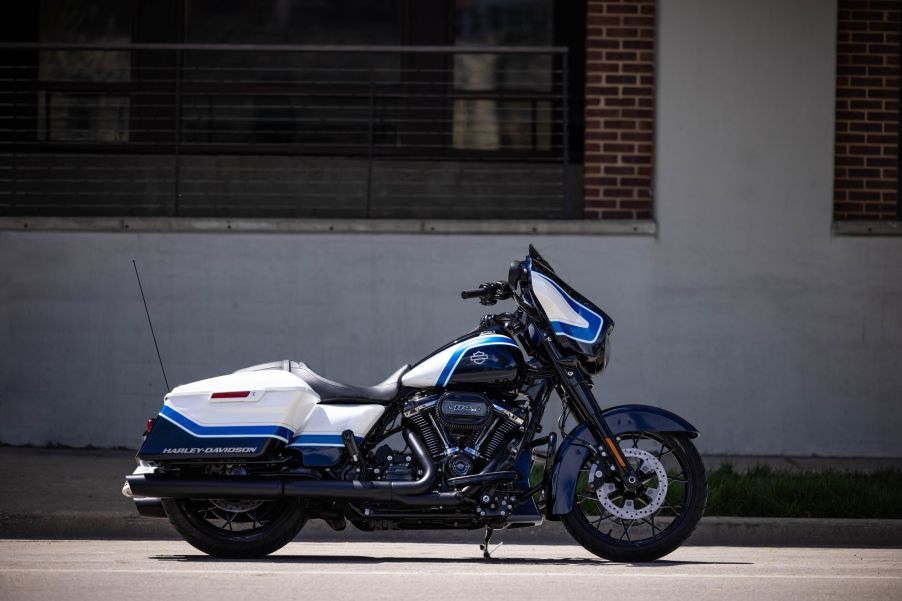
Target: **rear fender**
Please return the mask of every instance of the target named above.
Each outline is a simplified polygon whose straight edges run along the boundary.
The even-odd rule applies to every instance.
[[[572,510],[579,470],[591,446],[596,447],[598,443],[585,424],[574,429],[563,441],[559,451],[555,456],[550,487],[552,498],[549,502],[551,515],[559,515],[568,513]],[[688,422],[674,413],[656,407],[641,405],[622,405],[602,411],[606,422],[614,435],[619,435],[630,432],[683,432],[693,438],[698,436],[698,430]]]

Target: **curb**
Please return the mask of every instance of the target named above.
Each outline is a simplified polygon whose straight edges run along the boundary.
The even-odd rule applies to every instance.
[[[790,518],[745,518],[712,516],[704,518],[686,544],[697,546],[762,546],[795,547],[902,548],[902,520]],[[0,539],[102,539],[177,540],[181,539],[166,520],[140,517],[136,514],[116,512],[57,512],[53,513],[0,514]],[[297,540],[315,542],[424,542],[431,543],[476,544],[482,541],[482,530],[397,531],[363,532],[351,526],[341,532],[335,532],[318,519],[307,524]],[[496,534],[497,540],[510,544],[551,545],[569,545],[576,544],[559,522],[547,522],[541,526],[501,531]]]

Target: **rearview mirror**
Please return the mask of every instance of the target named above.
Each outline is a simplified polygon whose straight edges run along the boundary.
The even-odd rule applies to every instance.
[[[510,266],[508,276],[508,283],[512,290],[516,290],[518,284],[523,277],[524,273],[523,263],[520,261],[513,261]]]

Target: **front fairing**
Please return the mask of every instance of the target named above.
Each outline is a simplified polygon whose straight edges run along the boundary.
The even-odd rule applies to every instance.
[[[604,355],[608,337],[614,325],[613,320],[603,311],[562,280],[539,254],[532,249],[526,263],[527,280],[525,290],[530,302],[545,319],[547,324],[554,336],[556,344],[563,352],[577,355],[594,365],[603,368]]]

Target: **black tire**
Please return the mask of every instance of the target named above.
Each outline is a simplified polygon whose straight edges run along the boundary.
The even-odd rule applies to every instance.
[[[707,498],[706,473],[700,455],[687,435],[681,433],[669,434],[655,434],[637,433],[621,435],[625,443],[632,436],[653,436],[655,440],[670,449],[683,470],[687,484],[681,489],[683,502],[681,512],[665,527],[655,534],[653,525],[650,529],[652,537],[641,540],[624,540],[605,534],[601,528],[602,518],[598,519],[598,526],[593,525],[584,513],[578,501],[574,500],[573,511],[560,517],[567,530],[576,541],[593,554],[612,561],[628,563],[636,563],[653,561],[667,555],[684,543],[693,532],[703,515]],[[612,520],[615,524],[620,521],[622,528],[629,521],[631,525],[636,520],[625,520],[617,518]],[[592,460],[587,458],[587,464]]]
[[[214,557],[247,559],[264,557],[286,545],[300,532],[307,520],[307,513],[298,499],[284,499],[276,501],[267,501],[260,505],[266,509],[266,522],[256,527],[256,510],[254,516],[255,523],[249,529],[233,531],[213,524],[206,516],[210,509],[201,509],[213,501],[186,499],[162,499],[163,506],[171,523],[187,542],[199,550]]]

